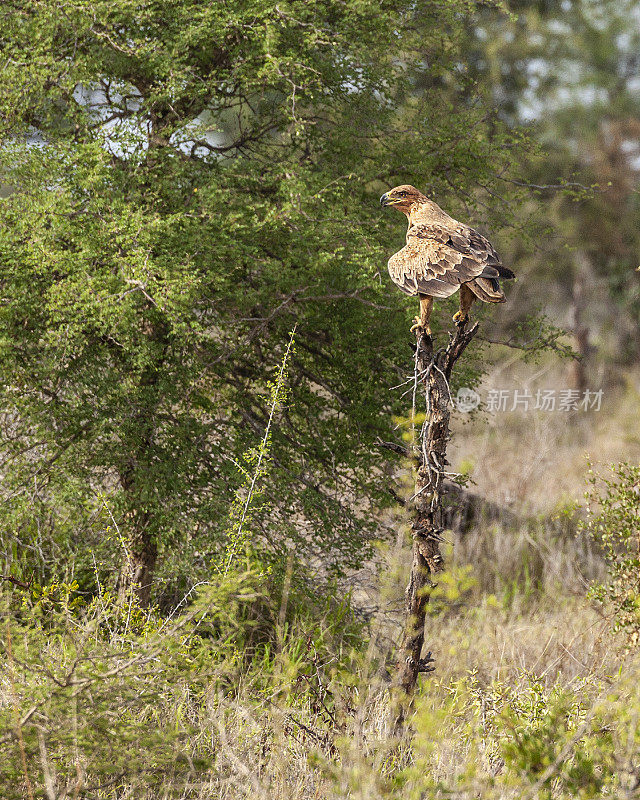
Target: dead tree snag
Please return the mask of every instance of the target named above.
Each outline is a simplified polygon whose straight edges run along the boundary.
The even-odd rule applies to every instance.
[[[404,632],[398,655],[394,682],[400,701],[397,721],[402,722],[402,700],[413,693],[419,672],[433,671],[431,653],[423,657],[424,627],[432,574],[443,569],[443,560],[440,552],[443,482],[445,475],[447,446],[450,435],[450,418],[452,401],[449,384],[454,366],[479,329],[477,323],[467,330],[464,322],[457,325],[455,333],[450,333],[448,345],[434,352],[433,339],[422,329],[418,329],[415,359],[415,382],[424,386],[426,401],[426,415],[414,453],[415,473],[415,488],[411,500],[413,505],[412,542],[413,555],[410,579],[406,592],[406,615]]]

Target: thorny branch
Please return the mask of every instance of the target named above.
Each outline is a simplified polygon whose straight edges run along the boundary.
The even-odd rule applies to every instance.
[[[452,400],[449,384],[454,367],[478,331],[477,323],[467,330],[466,323],[460,323],[449,337],[448,345],[434,352],[432,338],[423,330],[418,328],[414,370],[414,416],[418,384],[424,385],[425,393],[426,417],[419,434],[419,446],[411,449],[416,477],[414,494],[404,506],[412,509],[413,557],[410,580],[406,593],[406,617],[403,638],[398,653],[396,675],[393,683],[398,693],[395,720],[396,727],[403,724],[405,709],[405,699],[411,695],[415,687],[419,673],[433,671],[431,652],[423,657],[424,626],[432,573],[442,570],[443,561],[439,547],[442,531],[442,496],[447,463],[446,458]],[[379,441],[378,445],[399,453],[403,448],[392,443]]]

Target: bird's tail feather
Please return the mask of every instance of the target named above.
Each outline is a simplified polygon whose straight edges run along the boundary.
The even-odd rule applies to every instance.
[[[499,303],[506,302],[506,297],[503,292],[497,279],[491,278],[478,277],[473,280],[466,283],[473,293],[482,301],[490,303]]]
[[[510,269],[500,264],[494,265],[485,265],[484,270],[479,276],[485,278],[495,278],[512,279],[516,277],[514,272]]]

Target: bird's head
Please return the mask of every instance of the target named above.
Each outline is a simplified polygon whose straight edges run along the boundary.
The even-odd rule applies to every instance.
[[[408,215],[412,207],[416,203],[422,203],[427,200],[426,196],[413,186],[409,185],[401,185],[394,188],[382,195],[380,202],[383,207],[391,206]]]

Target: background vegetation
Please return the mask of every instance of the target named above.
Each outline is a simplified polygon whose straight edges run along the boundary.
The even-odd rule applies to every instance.
[[[640,6],[635,2],[516,2],[502,6],[456,0],[345,0],[113,1],[8,0],[1,11],[0,170],[1,569],[0,784],[3,798],[220,798],[633,797],[640,793],[638,665],[639,341]],[[457,415],[450,461],[468,487],[446,533],[448,568],[433,591],[426,633],[437,671],[423,678],[406,730],[391,730],[389,685],[407,575],[406,463],[378,443],[411,435],[411,302],[390,288],[384,263],[403,241],[402,219],[379,210],[378,195],[402,181],[416,184],[454,215],[484,230],[519,277],[505,306],[486,314],[453,386],[475,387],[483,401],[478,413]],[[484,410],[490,391],[603,390],[599,411]],[[454,308],[439,304],[434,328],[442,339]]]

